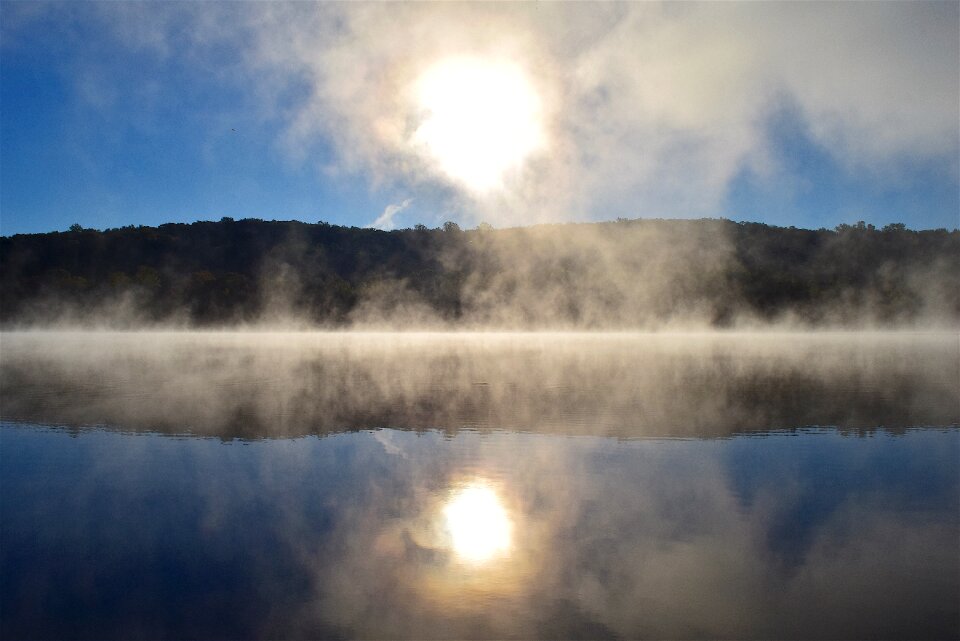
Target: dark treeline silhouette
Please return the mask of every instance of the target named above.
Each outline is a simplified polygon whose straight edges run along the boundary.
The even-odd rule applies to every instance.
[[[168,323],[209,326],[290,320],[331,327],[371,321],[410,326],[433,323],[458,326],[547,327],[651,327],[679,321],[724,327],[741,322],[791,321],[812,325],[901,325],[920,323],[955,325],[960,319],[960,231],[913,231],[898,223],[880,229],[861,223],[814,231],[721,220],[619,220],[615,222],[543,225],[497,230],[485,224],[469,231],[449,222],[439,229],[417,228],[391,231],[308,223],[225,219],[219,221],[91,231],[74,224],[70,231],[0,237],[0,320],[7,326],[62,323],[124,325]]]

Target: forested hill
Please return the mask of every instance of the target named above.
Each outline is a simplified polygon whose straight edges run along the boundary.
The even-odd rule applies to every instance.
[[[224,218],[220,221],[95,231],[74,226],[69,232],[0,237],[0,319],[6,328],[59,323],[124,327],[161,324],[207,326],[292,322],[305,326],[383,325],[405,327],[593,328],[653,328],[677,325],[718,326],[777,321],[848,327],[960,324],[960,231],[913,231],[897,224],[878,229],[864,223],[817,231],[720,220],[622,220],[604,223],[561,224],[497,230],[485,225],[469,231],[447,222],[443,228],[384,231],[319,224]]]

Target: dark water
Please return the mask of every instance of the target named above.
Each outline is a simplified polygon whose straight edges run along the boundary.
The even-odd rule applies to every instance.
[[[217,335],[3,334],[0,347],[0,629],[6,638],[954,638],[960,629],[960,359],[957,335],[537,335]]]

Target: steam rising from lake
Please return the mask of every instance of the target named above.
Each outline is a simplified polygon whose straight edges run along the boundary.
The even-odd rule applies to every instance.
[[[701,333],[686,334],[478,333],[4,333],[0,371],[1,417],[77,426],[102,425],[126,429],[238,437],[281,437],[383,427],[423,430],[509,430],[630,437],[723,435],[811,425],[832,425],[851,430],[914,425],[960,424],[957,375],[960,352],[956,334],[946,333]]]
[[[77,333],[27,332],[0,335],[0,467],[4,498],[0,506],[0,630],[5,637],[318,638],[741,638],[949,637],[960,621],[957,550],[960,398],[956,333],[530,333]]]

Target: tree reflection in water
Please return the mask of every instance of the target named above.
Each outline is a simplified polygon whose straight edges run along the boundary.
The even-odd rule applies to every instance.
[[[960,510],[960,446],[956,335],[667,336],[414,336],[64,335],[5,335],[0,370],[0,638],[896,638],[953,638],[960,629]]]

